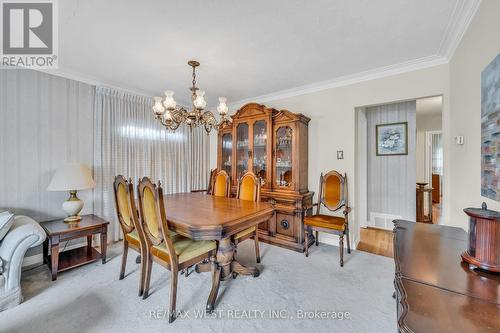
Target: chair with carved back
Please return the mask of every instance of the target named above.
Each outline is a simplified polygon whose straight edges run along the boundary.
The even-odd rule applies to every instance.
[[[246,172],[241,178],[238,182],[236,198],[242,200],[247,200],[256,202],[260,201],[260,188],[261,190],[260,180],[251,172]],[[257,263],[260,263],[260,255],[258,237],[258,226],[254,226],[241,231],[233,236],[233,241],[235,245],[242,241],[252,237],[254,238],[255,246],[256,259]]]
[[[340,261],[341,268],[344,263],[343,259],[344,249],[344,235],[347,239],[347,250],[350,254],[350,243],[349,234],[348,215],[351,210],[348,204],[348,193],[347,174],[342,175],[336,171],[330,171],[324,175],[321,173],[318,197],[318,203],[312,205],[317,207],[316,214],[311,216],[304,217],[304,227],[306,243],[305,250],[305,256],[308,257],[308,248],[307,244],[308,236],[308,229],[315,232],[316,244],[318,247],[318,231],[339,235]],[[321,214],[320,210],[322,204],[331,212],[335,212],[344,207],[343,217]]]
[[[218,172],[214,178],[211,195],[221,197],[229,197],[230,195],[230,176],[223,170],[222,170]]]
[[[132,248],[140,254],[140,259],[144,258],[145,249],[141,246],[140,237],[137,229],[138,221],[138,213],[135,204],[133,184],[131,178],[128,182],[123,175],[116,176],[113,184],[114,192],[115,206],[119,223],[123,233],[123,252],[119,278],[121,281],[124,277],[128,253],[128,249]],[[141,270],[140,268],[139,291],[139,296],[142,296],[143,292],[143,281],[145,270],[144,260],[140,260]]]
[[[205,193],[210,195],[213,194],[213,190],[217,173],[217,169],[212,169],[210,172],[209,177],[208,184],[206,189],[196,190],[191,190],[192,193],[201,193],[205,192]]]
[[[176,299],[178,275],[179,271],[205,260],[210,260],[212,263],[212,287],[211,294],[215,292],[218,288],[220,273],[220,269],[215,260],[216,251],[217,245],[215,241],[195,241],[176,233],[169,229],[163,198],[163,192],[160,182],[156,186],[149,178],[145,177],[139,180],[138,187],[139,208],[141,220],[141,239],[146,249],[146,273],[144,281],[144,287],[143,300],[149,296],[149,290],[153,261],[161,265],[171,271],[170,305],[169,312],[169,323],[175,320],[176,308]]]

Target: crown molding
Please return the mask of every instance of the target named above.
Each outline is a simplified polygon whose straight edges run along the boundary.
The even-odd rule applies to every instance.
[[[482,0],[459,0],[455,2],[455,7],[451,15],[446,28],[445,33],[439,47],[437,54],[444,57],[449,61],[459,45],[473,18],[477,12],[481,4]]]
[[[241,100],[228,104],[228,107],[233,109],[250,102],[256,102],[261,103],[287,98],[334,88],[346,86],[367,81],[383,78],[400,74],[441,65],[448,63],[447,59],[438,55],[425,57],[401,63],[378,68],[350,75],[340,77],[333,79],[284,90]]]
[[[151,98],[153,97],[151,93],[145,91],[122,85],[112,82],[103,81],[93,77],[79,73],[59,70],[60,69],[32,69],[37,71],[73,80],[95,86],[105,87],[118,90],[129,93],[146,97]]]

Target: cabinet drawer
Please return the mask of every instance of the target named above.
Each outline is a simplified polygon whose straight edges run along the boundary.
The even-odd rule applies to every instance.
[[[295,217],[294,215],[285,214],[281,213],[277,213],[276,216],[276,233],[280,235],[291,237],[295,237],[296,224]]]

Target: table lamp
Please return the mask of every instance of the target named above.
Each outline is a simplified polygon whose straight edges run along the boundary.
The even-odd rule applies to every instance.
[[[56,170],[56,171],[47,189],[49,191],[69,191],[70,196],[62,205],[63,210],[68,214],[64,221],[73,223],[78,222],[82,218],[78,215],[85,204],[76,195],[77,191],[81,190],[90,189],[95,186],[91,171],[87,166],[79,163],[68,163]]]

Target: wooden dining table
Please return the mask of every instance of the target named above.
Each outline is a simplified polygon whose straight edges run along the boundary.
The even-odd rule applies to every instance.
[[[196,240],[214,240],[218,242],[218,248],[216,256],[216,262],[221,269],[214,271],[214,282],[207,303],[207,311],[213,311],[217,295],[220,281],[226,280],[237,275],[251,275],[256,277],[261,273],[257,267],[248,267],[241,264],[234,258],[235,246],[232,241],[231,236],[250,227],[255,226],[272,218],[274,214],[274,208],[270,203],[241,200],[233,198],[219,197],[198,193],[177,193],[164,196],[165,210],[170,229],[186,237]],[[196,266],[197,273],[210,271],[212,263],[201,263]]]

